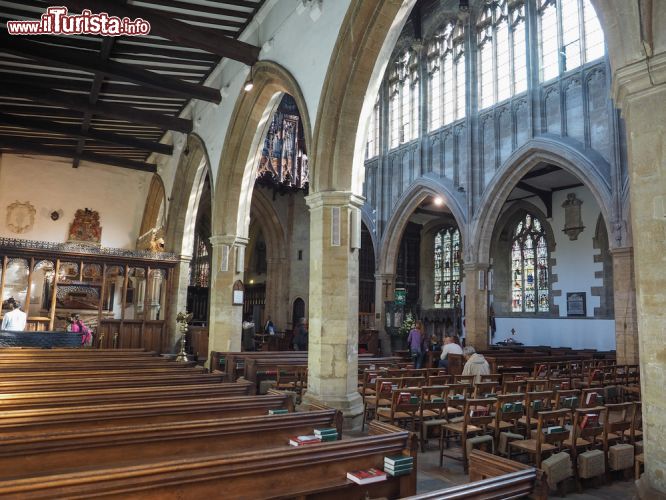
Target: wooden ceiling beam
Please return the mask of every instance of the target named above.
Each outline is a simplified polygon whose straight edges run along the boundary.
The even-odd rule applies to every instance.
[[[45,145],[38,142],[23,140],[10,136],[0,136],[0,149],[7,151],[11,151],[67,158],[72,158],[75,152],[74,148],[61,148]],[[81,160],[110,165],[128,169],[156,173],[156,165],[134,160],[126,159],[119,157],[86,152],[81,152]]]
[[[552,192],[550,191],[542,190],[526,183],[526,182],[521,181],[516,184],[516,188],[526,191],[535,195],[539,197],[544,204],[546,208],[546,217],[551,219],[552,215]]]
[[[47,63],[54,63],[76,69],[113,78],[120,78],[141,85],[161,90],[183,98],[190,99],[194,98],[206,101],[217,103],[221,102],[221,94],[219,90],[156,73],[133,65],[111,61],[104,61],[96,54],[90,51],[72,49],[67,50],[46,44],[24,40],[5,34],[0,34],[0,49],[14,54]]]
[[[168,15],[152,9],[130,5],[123,5],[112,0],[62,0],[60,4],[78,12],[88,9],[98,12],[104,12],[121,17],[136,18],[141,18],[151,23],[151,34],[160,36],[182,45],[199,49],[251,65],[257,62],[260,49],[253,45],[223,36],[217,30],[190,25],[184,22],[173,19]]]
[[[187,133],[192,132],[192,122],[193,121],[150,111],[142,110],[116,103],[110,104],[98,102],[94,105],[90,104],[86,96],[25,85],[21,86],[6,85],[3,80],[0,84],[0,96],[7,96],[30,99],[34,101],[84,112],[91,109],[94,114],[125,121],[154,126],[166,130],[172,130]]]
[[[90,127],[85,135],[79,126],[75,126],[42,120],[12,115],[0,112],[0,122],[4,125],[11,125],[23,128],[49,132],[74,137],[83,137],[101,141],[106,143],[129,147],[166,155],[171,155],[173,152],[173,147],[169,145],[135,138],[98,130]]]
[[[242,11],[219,7],[215,7],[203,5],[194,5],[173,0],[141,0],[147,3],[161,6],[163,7],[189,10],[196,10],[197,12],[230,17],[237,17],[246,20],[254,14],[249,11]]]

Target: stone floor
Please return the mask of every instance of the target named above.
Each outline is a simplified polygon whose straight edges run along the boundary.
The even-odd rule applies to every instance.
[[[468,476],[464,473],[461,461],[445,457],[443,467],[439,467],[439,455],[435,447],[436,442],[432,441],[428,450],[424,453],[418,453],[418,474],[417,493],[423,493],[468,482]],[[629,480],[621,480],[617,479],[607,485],[591,483],[587,485],[581,494],[577,493],[574,481],[567,485],[566,500],[630,500],[635,497],[636,490],[633,479]],[[446,453],[453,456],[460,456],[460,448],[451,447]],[[563,498],[553,493],[549,498]]]

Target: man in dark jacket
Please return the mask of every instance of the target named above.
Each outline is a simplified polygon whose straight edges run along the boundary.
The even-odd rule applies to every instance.
[[[306,351],[308,348],[308,332],[305,318],[301,318],[299,321],[294,338],[294,350]]]

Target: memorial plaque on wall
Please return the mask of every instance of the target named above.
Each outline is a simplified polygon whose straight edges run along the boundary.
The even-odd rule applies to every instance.
[[[571,293],[567,293],[567,316],[586,316],[586,292],[573,292]]]

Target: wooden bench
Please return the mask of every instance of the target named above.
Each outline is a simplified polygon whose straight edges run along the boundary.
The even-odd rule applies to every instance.
[[[253,394],[254,385],[246,381],[240,381],[235,383],[204,384],[198,385],[193,384],[185,385],[148,387],[110,388],[99,387],[91,389],[46,392],[4,393],[0,399],[0,412],[11,410],[64,407],[83,406],[90,406],[98,404],[119,403],[137,401],[146,402],[178,399],[183,401],[187,400],[217,397],[240,396]]]
[[[97,373],[89,376],[62,377],[58,374],[52,377],[8,380],[0,379],[0,393],[17,392],[68,391],[73,390],[130,387],[148,387],[171,386],[198,384],[218,384],[222,382],[223,376],[219,374],[187,373],[142,375],[138,374],[116,375],[112,377],[101,376]]]
[[[186,421],[158,424],[144,424],[132,426],[110,426],[98,428],[45,433],[38,431],[4,435],[0,452],[0,478],[33,474],[44,474],[93,464],[98,468],[124,463],[129,456],[132,461],[158,460],[167,457],[196,457],[209,454],[226,454],[261,450],[271,448],[288,447],[289,438],[295,435],[312,434],[314,428],[325,427],[335,427],[341,437],[342,429],[342,414],[338,410],[317,406],[312,411],[270,416],[268,415],[218,419]]]
[[[87,371],[116,370],[120,367],[127,369],[158,368],[183,369],[196,366],[196,362],[178,363],[166,360],[155,359],[123,361],[115,360],[108,360],[89,362],[55,362],[47,360],[36,360],[32,362],[3,362],[0,358],[0,373],[4,373],[42,371]]]
[[[92,495],[128,499],[149,499],[216,498],[253,499],[278,498],[359,499],[373,497],[401,498],[415,493],[415,472],[401,477],[389,477],[386,481],[360,486],[346,479],[346,473],[353,470],[381,467],[385,455],[411,454],[416,452],[415,435],[394,427],[392,432],[382,432],[366,437],[318,444],[295,448],[287,447],[232,454],[219,454],[173,460],[147,461],[123,466],[75,469],[67,473],[16,477],[0,481],[0,497],[26,499],[52,497],[63,498],[83,497]]]
[[[147,423],[180,422],[187,420],[236,417],[266,414],[269,409],[287,409],[293,412],[293,399],[284,393],[271,392],[261,396],[248,396],[201,398],[190,400],[173,400],[108,404],[85,406],[34,409],[30,410],[13,410],[0,412],[0,433],[21,432],[31,430],[39,430],[45,432],[52,432],[75,429],[79,430],[111,425],[135,425]]]

